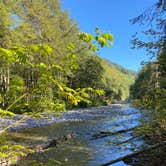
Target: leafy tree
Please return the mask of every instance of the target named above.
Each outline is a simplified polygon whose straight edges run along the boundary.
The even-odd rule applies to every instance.
[[[46,1],[48,0],[30,1],[24,0],[14,1],[16,0],[8,1],[9,0],[0,2],[4,9],[4,13],[3,19],[11,20],[14,24],[7,24],[6,31],[3,31],[3,35],[9,36],[7,32],[11,32],[11,45],[7,43],[8,49],[2,47],[1,50],[2,67],[1,74],[1,91],[3,100],[2,100],[1,105],[4,110],[9,109],[16,113],[41,111],[48,110],[56,110],[57,108],[65,109],[60,106],[71,105],[78,105],[78,103],[85,99],[89,102],[89,98],[94,93],[98,94],[98,88],[102,73],[102,69],[99,60],[92,58],[91,60],[87,58],[85,61],[84,68],[89,68],[89,73],[84,73],[89,75],[88,81],[84,80],[84,86],[78,85],[74,87],[69,84],[80,65],[82,67],[78,62],[78,54],[81,56],[98,50],[98,48],[104,46],[108,47],[111,45],[113,38],[111,34],[101,33],[97,27],[95,36],[85,33],[78,33],[78,28],[69,17],[68,13],[62,11],[58,0],[54,0]],[[101,70],[101,74],[98,73],[92,65],[98,66]],[[84,91],[84,96],[81,88],[92,88],[94,89]],[[91,94],[86,96],[87,91]],[[12,103],[15,99],[17,103]],[[5,38],[0,38],[4,41],[5,41]],[[17,98],[21,99],[18,102]]]
[[[165,44],[166,30],[166,21],[165,17],[166,7],[166,0],[159,0],[155,5],[146,11],[141,15],[132,20],[133,23],[145,23],[145,21],[150,25],[150,29],[143,32],[150,40],[144,41],[141,40],[138,35],[134,36],[133,43],[137,48],[144,48],[147,50],[153,61],[145,65],[140,72],[137,78],[135,84],[131,88],[131,92],[133,99],[137,100],[141,104],[142,102],[142,107],[154,109],[155,110],[154,115],[155,121],[150,122],[150,128],[153,129],[152,134],[153,136],[163,138],[166,127],[165,125],[166,109],[166,98],[165,94],[166,90],[166,81],[165,77],[166,69],[165,67],[166,63]]]
[[[72,80],[73,84],[72,87],[75,88],[79,88],[77,87],[83,88],[87,87],[98,88],[102,88],[102,81],[103,73],[104,71],[102,66],[101,65],[101,60],[97,57],[94,55],[87,57],[81,59],[79,63],[79,67],[75,72],[74,76]]]

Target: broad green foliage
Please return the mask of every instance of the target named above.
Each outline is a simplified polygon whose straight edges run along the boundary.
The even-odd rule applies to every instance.
[[[9,109],[17,112],[18,113],[29,111],[37,112],[51,109],[53,110],[58,107],[56,103],[54,103],[54,99],[58,97],[63,102],[64,99],[69,105],[78,105],[79,102],[87,100],[91,97],[87,94],[88,95],[82,95],[81,89],[79,90],[75,90],[66,86],[63,82],[58,82],[54,76],[54,70],[61,70],[62,67],[55,65],[50,65],[36,60],[36,58],[30,59],[31,58],[27,56],[22,62],[22,56],[25,57],[25,53],[21,52],[21,55],[17,50],[13,51],[12,49],[12,56],[14,60],[13,65],[11,59],[6,59],[7,64],[9,61],[13,66],[17,61],[17,65],[24,68],[25,65],[31,67],[30,72],[36,72],[37,78],[34,78],[36,82],[32,80],[27,85],[24,76],[25,75],[21,75],[20,71],[15,71],[15,75],[12,75],[9,86],[10,90],[3,95],[3,103],[6,109]],[[45,60],[49,59],[49,55],[51,48],[47,46],[33,46],[32,47],[24,48],[26,52],[32,51],[35,53],[39,52],[42,60],[46,62]],[[92,88],[91,92],[100,96],[102,93],[98,90]],[[7,53],[2,55],[6,57],[6,55],[11,53],[11,51],[7,51],[4,49]],[[92,86],[90,83],[88,86]],[[12,102],[16,100],[18,102]],[[19,54],[19,56],[16,55]]]
[[[113,36],[112,34],[104,33],[100,33],[99,28],[96,28],[95,33],[96,31],[96,35],[94,36],[90,35],[92,34],[84,33],[79,33],[78,35],[79,39],[80,39],[88,44],[88,47],[90,50],[95,52],[99,50],[100,46],[101,48],[105,46],[105,47],[109,48],[113,43]]]

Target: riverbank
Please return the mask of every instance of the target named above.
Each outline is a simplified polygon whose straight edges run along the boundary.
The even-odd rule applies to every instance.
[[[65,112],[61,112],[61,115],[59,116],[58,117],[56,113],[50,113],[46,112],[41,114],[43,118],[32,117],[27,115],[17,115],[14,117],[10,117],[0,118],[0,128],[1,134],[3,130],[7,128],[8,131],[13,131],[17,134],[23,130],[29,129],[31,130],[36,128],[38,130],[41,126],[50,128],[49,127],[51,124],[54,125],[54,123],[60,124],[62,122],[78,122],[104,118],[108,114],[113,115],[113,113],[109,110],[113,110],[112,109],[116,112],[116,110],[120,110],[122,106],[121,104],[111,104],[113,105],[97,107],[83,109],[71,110]],[[4,166],[9,165],[13,162],[13,158],[9,156],[0,158],[0,165]],[[18,146],[21,142],[17,142],[18,138],[17,136],[12,142],[16,143]],[[20,149],[19,151],[23,153],[25,157],[30,152],[24,152],[24,150]],[[15,162],[20,160],[20,154],[18,154],[18,157],[14,158]],[[52,138],[56,138],[60,136],[60,134],[58,134]],[[46,144],[48,139],[49,141],[49,135],[47,135]],[[24,140],[22,144],[26,147],[29,145],[25,145]],[[17,156],[16,155],[14,151],[12,152],[13,156]],[[33,137],[26,137],[27,139],[30,138],[30,139]],[[5,153],[8,152],[8,148],[6,151],[5,149]],[[39,144],[37,140],[37,145]],[[14,138],[14,136],[11,137]]]
[[[133,155],[129,157],[127,157],[123,160],[126,164],[134,166],[166,166],[166,142],[165,144],[161,144],[159,147],[155,148],[153,148],[145,152],[140,153]]]
[[[31,165],[32,160],[36,160],[41,163],[46,163],[50,160],[57,160],[63,163],[64,166],[74,165],[81,166],[88,165],[86,166],[102,165],[105,163],[107,166],[111,162],[115,163],[122,160],[127,158],[132,160],[130,163],[138,156],[133,156],[134,153],[141,151],[149,147],[145,141],[142,137],[135,137],[134,132],[135,127],[141,125],[142,119],[147,119],[145,115],[146,112],[138,109],[133,108],[130,104],[121,104],[123,105],[112,104],[114,105],[91,108],[84,109],[72,110],[65,112],[59,117],[54,113],[51,114],[45,113],[46,117],[44,118],[32,118],[26,115],[25,117],[25,121],[20,121],[25,115],[18,115],[15,117],[9,118],[9,122],[12,119],[14,123],[17,118],[18,125],[9,127],[11,131],[19,131],[17,132],[9,132],[9,137],[12,142],[25,145],[28,147],[34,145],[34,147],[40,145],[44,145],[48,143],[50,139],[61,138],[67,138],[63,135],[69,135],[72,133],[75,137],[69,141],[62,144],[58,144],[58,146],[47,150],[39,154],[33,154],[26,158],[20,161],[20,166]],[[147,160],[151,160],[149,156]],[[141,165],[140,162],[136,165]],[[99,135],[99,137],[93,137]],[[142,159],[140,161],[144,163]],[[145,152],[140,153],[144,154]]]
[[[96,118],[102,117],[102,111],[108,110],[111,109],[117,109],[122,107],[122,105],[120,104],[112,104],[108,106],[103,106],[97,107],[87,108],[71,110],[65,112],[61,112],[61,113],[57,115],[57,113],[50,113],[44,112],[46,113],[41,113],[41,117],[34,117],[27,115],[17,115],[13,117],[6,117],[0,118],[0,131],[2,131],[6,128],[8,128],[9,131],[17,131],[28,128],[40,127],[41,126],[49,125],[54,123],[58,123],[66,121],[80,121],[94,119],[96,116],[89,113],[92,112],[100,110],[101,114],[97,114]],[[84,116],[80,116],[83,114],[84,114]],[[77,118],[77,119],[75,118],[76,116]]]

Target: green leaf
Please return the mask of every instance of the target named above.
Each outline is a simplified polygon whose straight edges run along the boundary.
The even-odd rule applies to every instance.
[[[5,153],[0,152],[0,157],[7,157],[9,156]]]
[[[4,110],[0,108],[0,117],[8,116],[12,116],[11,117],[16,115],[12,112],[5,110]]]
[[[0,49],[0,57],[5,59],[8,63],[13,63],[14,61],[13,51],[7,49],[1,48]]]
[[[43,69],[47,69],[47,68],[46,64],[45,64],[41,62],[42,63],[39,63],[38,67],[42,68]]]

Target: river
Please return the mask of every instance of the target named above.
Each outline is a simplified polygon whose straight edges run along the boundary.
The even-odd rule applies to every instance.
[[[62,136],[72,132],[76,136],[71,140],[59,145],[55,148],[51,148],[39,154],[35,154],[28,157],[19,164],[22,166],[28,166],[32,160],[35,160],[46,163],[51,160],[57,160],[57,165],[70,166],[99,166],[110,161],[125,155],[130,154],[144,147],[145,144],[142,138],[138,137],[134,137],[133,132],[133,128],[140,125],[142,121],[146,120],[148,116],[142,111],[138,109],[134,108],[129,104],[112,104],[114,105],[100,107],[96,108],[77,110],[67,112],[60,118],[59,122],[50,125],[29,129],[25,129],[19,132],[12,134],[16,136],[12,136],[13,141],[28,145],[36,145],[41,143],[45,141],[49,138],[53,138]],[[98,134],[102,132],[107,132],[116,133],[100,138],[93,139],[93,136]],[[113,166],[123,166],[128,165],[121,161],[111,165]],[[126,132],[117,132],[122,130],[126,130]]]

